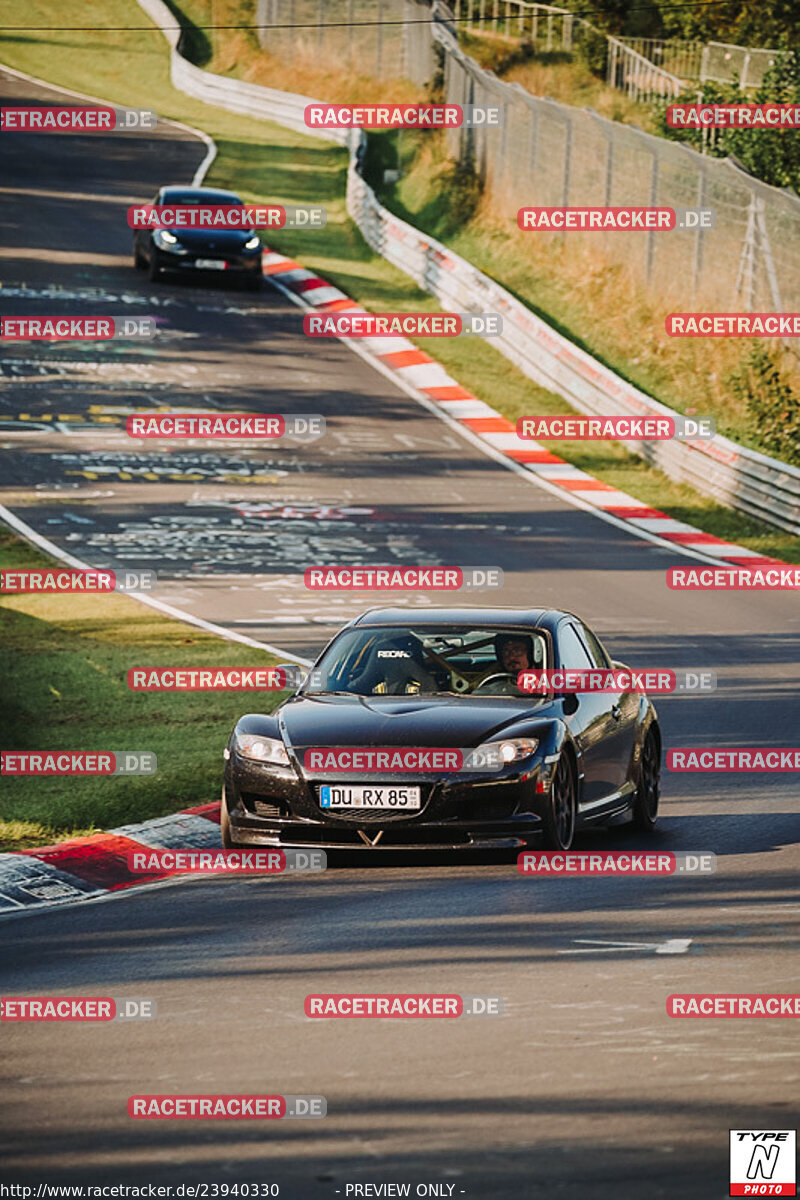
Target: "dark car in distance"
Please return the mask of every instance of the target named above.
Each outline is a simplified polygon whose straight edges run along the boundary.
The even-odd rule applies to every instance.
[[[276,846],[375,849],[523,847],[534,839],[553,849],[569,849],[577,829],[632,821],[642,830],[652,830],[658,814],[662,739],[655,708],[644,693],[531,694],[518,689],[518,672],[526,668],[623,668],[612,661],[596,635],[571,612],[544,609],[372,609],[350,622],[333,638],[296,691],[271,714],[250,713],[238,721],[227,745],[221,820],[224,847]],[[428,771],[401,770],[343,773],[311,749],[457,747],[497,764],[491,769],[468,769],[475,757],[466,757],[467,769]]]
[[[164,272],[212,274],[233,272],[246,287],[256,290],[262,285],[262,243],[255,229],[199,229],[166,227],[135,229],[133,243],[134,263],[137,269],[148,270],[151,281],[157,281]],[[242,206],[243,202],[237,194],[219,189],[167,186],[160,189],[151,203],[155,206],[223,205]]]

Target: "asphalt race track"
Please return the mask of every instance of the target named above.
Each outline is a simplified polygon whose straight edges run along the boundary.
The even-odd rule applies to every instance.
[[[344,1196],[346,1184],[398,1181],[452,1185],[455,1198],[725,1196],[729,1128],[789,1128],[798,1124],[796,1032],[789,1020],[670,1020],[665,999],[675,993],[800,991],[800,807],[795,776],[664,774],[659,834],[652,840],[621,830],[580,838],[578,848],[714,851],[718,874],[684,879],[527,879],[508,855],[338,860],[320,877],[193,880],[0,923],[3,993],[155,996],[156,1021],[102,1026],[18,1024],[3,1034],[1,1099],[6,1181],[81,1183],[275,1182],[289,1198]],[[5,134],[0,215],[0,307],[3,315],[126,313],[157,316],[162,337],[149,343],[2,344],[0,352],[0,503],[63,550],[94,565],[156,568],[159,600],[305,658],[314,655],[343,620],[385,596],[321,597],[303,588],[304,567],[330,563],[495,565],[506,574],[502,593],[480,592],[478,603],[574,609],[600,632],[614,656],[630,665],[716,669],[717,694],[657,700],[666,746],[790,746],[796,742],[800,652],[797,599],[790,593],[675,593],[666,588],[665,569],[684,560],[571,506],[488,457],[337,341],[307,343],[298,310],[267,284],[260,294],[172,281],[153,284],[133,269],[125,207],[151,198],[159,183],[189,181],[206,148],[188,133],[162,124],[157,134],[83,138]],[[130,442],[124,415],[164,404],[245,412],[322,413],[328,433],[317,443],[267,448]],[[144,1092],[322,1094],[328,1117],[309,1122],[134,1122],[126,1116],[127,1096]],[[440,992],[505,997],[504,1016],[449,1021],[308,1021],[302,1011],[307,992]],[[55,100],[58,94],[2,76],[2,101]]]

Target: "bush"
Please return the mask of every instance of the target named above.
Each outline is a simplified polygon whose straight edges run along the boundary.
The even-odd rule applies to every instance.
[[[752,432],[767,452],[792,465],[800,465],[800,398],[783,377],[779,363],[773,353],[760,346],[752,349],[744,365],[733,374],[730,382],[737,397],[746,402]]]
[[[478,208],[482,192],[482,182],[476,170],[473,156],[469,154],[459,161],[452,164],[441,174],[441,196],[446,204],[447,214],[438,236],[445,238],[452,235],[472,219]]]
[[[773,130],[764,129],[721,129],[707,141],[707,153],[717,157],[733,156],[753,176],[776,187],[789,188],[800,194],[800,131],[792,129]],[[755,92],[744,93],[737,84],[723,85],[705,82],[700,90],[702,103],[800,103],[800,53],[787,52],[780,55],[764,77],[762,84]],[[659,105],[656,113],[657,131],[660,135],[687,143],[702,151],[704,135],[701,130],[682,131],[666,127],[665,105]],[[698,99],[698,88],[690,88],[676,98],[675,103],[696,104]]]
[[[608,43],[606,35],[597,30],[583,28],[576,39],[576,48],[579,59],[584,62],[593,75],[605,79],[608,61]]]

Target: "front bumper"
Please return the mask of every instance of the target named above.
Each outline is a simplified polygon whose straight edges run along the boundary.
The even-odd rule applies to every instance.
[[[342,783],[341,777],[300,778],[293,769],[269,770],[234,756],[227,765],[223,801],[227,809],[232,840],[238,845],[310,847],[360,850],[521,848],[541,832],[543,814],[549,791],[536,792],[544,779],[542,762],[527,763],[524,770],[507,768],[499,775],[454,775],[424,778],[359,776],[359,783],[418,784],[422,793],[422,809],[407,812],[366,810],[346,813],[321,809],[316,791],[321,783]]]
[[[258,277],[262,276],[262,251],[223,255],[221,251],[209,250],[192,250],[181,253],[174,253],[162,250],[152,245],[151,252],[159,269],[166,271],[190,271],[194,273],[212,275],[216,274],[223,275],[232,271],[244,275]],[[197,267],[196,262],[205,260],[213,260],[225,263],[224,269],[206,269]]]

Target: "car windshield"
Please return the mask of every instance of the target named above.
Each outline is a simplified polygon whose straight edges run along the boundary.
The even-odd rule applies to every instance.
[[[488,627],[372,627],[349,629],[335,640],[309,675],[301,690],[305,695],[337,692],[362,696],[419,694],[428,695],[490,695],[521,696],[516,682],[519,671],[547,666],[547,638],[541,630]]]
[[[165,194],[163,203],[172,206],[178,205],[182,206],[193,205],[213,205],[240,206],[244,203],[239,197],[231,193],[224,193],[208,192],[200,194],[195,192],[183,193],[170,192]]]

